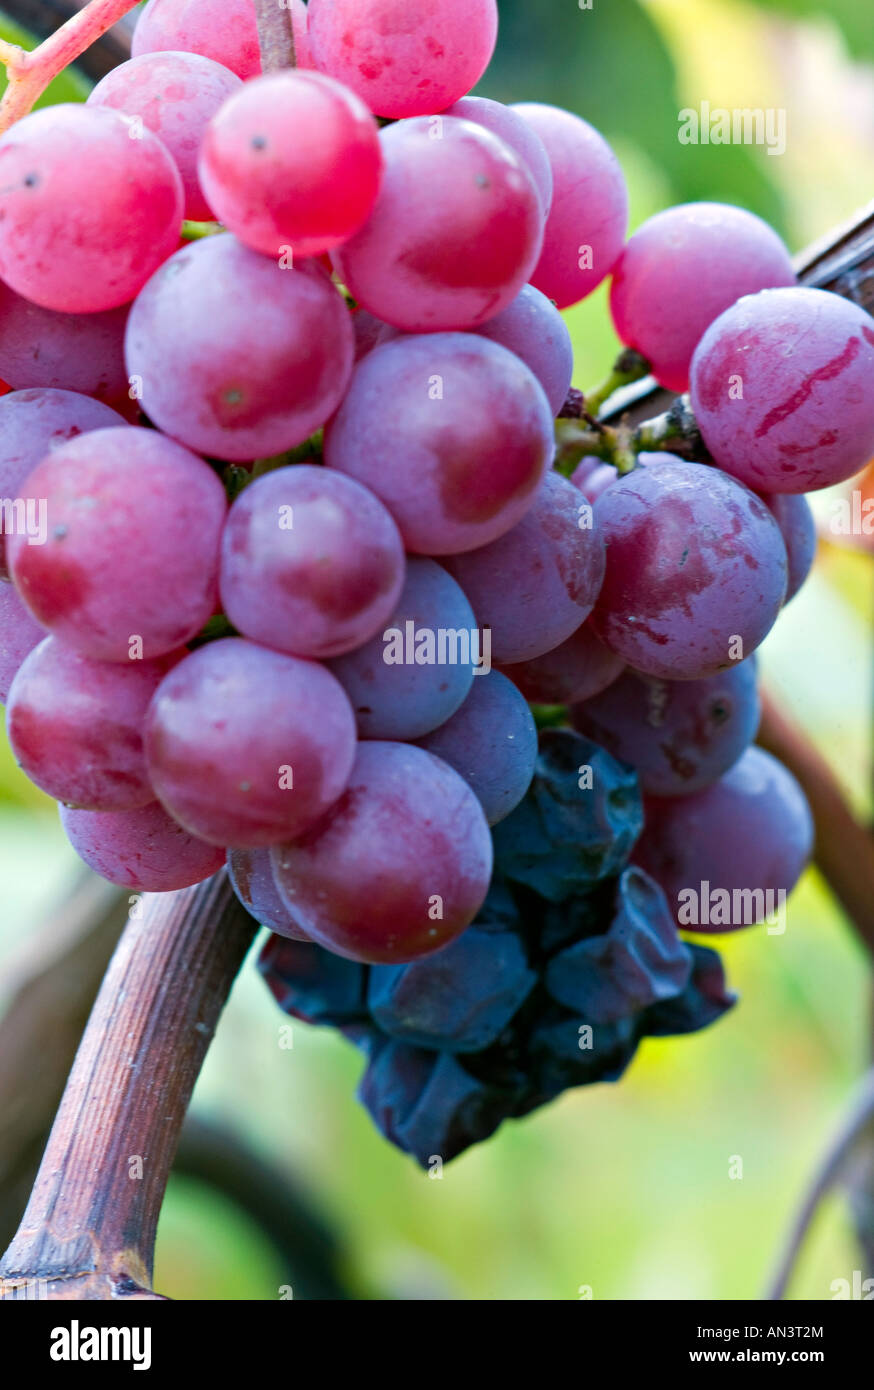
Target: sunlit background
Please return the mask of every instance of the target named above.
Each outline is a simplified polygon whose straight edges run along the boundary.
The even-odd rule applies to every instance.
[[[597,1299],[745,1299],[759,1296],[811,1169],[838,1121],[870,1046],[870,983],[862,953],[816,872],[810,870],[792,899],[784,937],[751,929],[723,942],[728,971],[742,1001],[726,1019],[697,1037],[645,1042],[622,1082],[574,1091],[447,1166],[441,1180],[431,1180],[381,1138],[353,1096],[362,1065],[358,1052],[332,1032],[295,1025],[291,1050],[279,1046],[281,1016],[249,961],[234,991],[195,1094],[194,1111],[237,1132],[334,1232],[350,1297],[386,1299],[577,1299],[582,1285]],[[586,116],[614,144],[630,185],[633,226],[669,203],[710,197],[739,203],[770,219],[795,251],[834,228],[874,196],[874,27],[866,0],[773,0],[768,5],[712,0],[595,0],[590,10],[570,0],[501,0],[502,30],[495,62],[480,90],[503,100],[550,100]],[[871,557],[823,542],[814,575],[761,650],[765,681],[828,757],[861,815],[869,816],[873,581]],[[159,1229],[155,1288],[176,1299],[272,1299],[297,1277],[259,1229],[230,1202],[196,1181],[173,1178]],[[54,808],[17,772],[4,741],[0,755],[0,968],[64,895],[79,869],[61,834]],[[786,109],[787,149],[779,158],[752,146],[683,146],[677,139],[679,109],[710,105]],[[833,1279],[850,1278],[859,1261],[846,1208],[835,1198],[820,1213],[793,1279],[791,1297],[828,1299]],[[603,288],[568,316],[577,348],[576,384],[584,389],[603,377],[616,351]],[[728,1176],[735,1155],[743,1160],[743,1179]]]

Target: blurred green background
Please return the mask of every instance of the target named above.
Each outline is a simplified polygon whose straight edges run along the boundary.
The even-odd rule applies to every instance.
[[[280,1047],[281,1016],[249,962],[235,989],[196,1091],[195,1110],[236,1130],[300,1189],[331,1224],[345,1251],[345,1273],[352,1296],[389,1299],[574,1300],[586,1284],[595,1299],[745,1299],[758,1297],[812,1165],[835,1126],[870,1046],[870,981],[861,951],[815,871],[809,871],[790,903],[788,931],[781,938],[754,928],[724,942],[725,963],[742,1002],[722,1023],[694,1038],[646,1042],[622,1083],[576,1091],[449,1165],[440,1181],[424,1175],[379,1137],[353,1095],[362,1064],[356,1050],[332,1033],[295,1024],[292,1049]],[[666,204],[705,197],[738,202],[772,220],[795,252],[851,215],[874,194],[874,31],[866,0],[772,0],[768,5],[715,0],[595,0],[590,10],[570,0],[502,0],[499,48],[481,92],[506,100],[545,100],[569,107],[593,122],[614,144],[630,184],[633,227]],[[764,679],[829,758],[861,815],[870,815],[872,558],[824,543],[812,578],[761,651]],[[173,1179],[159,1230],[155,1287],[176,1299],[272,1299],[294,1278],[249,1219],[194,1181]],[[49,804],[17,773],[4,740],[0,753],[0,870],[3,882],[0,967],[64,894],[78,869]],[[789,143],[781,158],[754,147],[680,146],[678,110],[707,100],[714,107],[785,108]],[[836,1198],[821,1211],[792,1284],[792,1297],[828,1299],[832,1279],[849,1278],[860,1263],[846,1210]],[[570,314],[581,388],[601,380],[616,350],[603,288]],[[743,1178],[728,1176],[735,1155],[743,1160]]]

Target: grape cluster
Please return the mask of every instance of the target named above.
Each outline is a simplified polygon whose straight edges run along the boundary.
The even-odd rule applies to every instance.
[[[642,1036],[701,1028],[730,1003],[716,956],[677,934],[775,922],[811,851],[811,813],[790,772],[753,745],[759,717],[754,653],[812,566],[816,537],[805,493],[849,479],[874,453],[874,319],[839,296],[797,286],[787,248],[757,216],[709,202],[653,216],[627,241],[628,199],[621,167],[605,139],[577,115],[538,103],[506,105],[469,93],[487,67],[498,29],[494,0],[292,0],[297,68],[262,73],[252,0],[147,0],[135,30],[132,59],[102,79],[84,104],[42,108],[0,136],[0,602],[0,685],[13,752],[27,776],[58,801],[69,841],[95,871],[135,892],[181,890],[227,867],[239,899],[273,934],[262,961],[274,994],[299,1017],[340,1027],[369,1054],[361,1096],[387,1135],[419,1158],[446,1157],[569,1086],[620,1074]],[[669,452],[670,435],[597,429],[556,436],[555,417],[572,410],[573,352],[561,312],[609,278],[616,332],[663,386],[688,395],[707,453],[694,463]]]

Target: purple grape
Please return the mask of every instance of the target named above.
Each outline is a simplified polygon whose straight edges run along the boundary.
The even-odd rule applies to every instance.
[[[219,546],[226,513],[226,496],[216,473],[199,457],[154,430],[125,426],[86,433],[52,450],[27,478],[26,494],[45,503],[46,543],[33,545],[20,533],[8,538],[8,558],[17,589],[36,618],[55,635],[94,659],[126,663],[132,659],[155,659],[193,639],[216,610]]]
[[[46,454],[82,434],[125,424],[122,417],[104,404],[69,390],[38,388],[15,391],[0,398],[0,494],[7,499],[19,498],[22,482]],[[0,529],[0,577],[9,578],[6,527]],[[0,286],[0,296],[5,287]]]
[[[530,660],[560,645],[587,619],[595,603],[604,577],[604,545],[600,528],[574,487],[559,474],[550,471],[527,515],[508,533],[480,549],[446,559],[445,564],[468,596],[480,627],[491,629],[492,660],[501,665]]]
[[[5,704],[15,675],[28,654],[45,638],[46,632],[33,618],[10,583],[0,583],[0,703]]]
[[[533,775],[537,756],[537,729],[527,703],[517,688],[497,671],[474,679],[470,692],[458,710],[442,725],[418,741],[419,745],[452,766],[472,789],[481,803],[489,824],[494,825],[510,813],[526,793]]]
[[[365,967],[311,944],[285,939],[278,934],[268,939],[258,959],[258,967],[275,998],[286,1012],[309,1023],[344,1026],[367,1019],[366,995],[368,972]]]
[[[789,602],[798,592],[806,580],[811,569],[816,555],[817,539],[815,520],[807,499],[802,494],[763,494],[763,499],[777,522],[787,550],[788,572],[788,585],[785,603]]]
[[[643,793],[659,797],[684,796],[710,786],[735,763],[755,737],[760,717],[754,662],[747,661],[700,681],[666,681],[629,670],[602,693],[572,709],[573,726],[637,771]]]
[[[385,504],[398,523],[408,551],[434,555],[450,554],[487,544],[513,527],[531,506],[554,454],[553,419],[542,387],[524,363],[506,349],[475,334],[441,333],[401,337],[381,344],[359,362],[342,405],[325,433],[325,463],[365,483]]]
[[[553,194],[553,177],[550,162],[543,142],[521,115],[511,107],[492,99],[469,95],[462,98],[446,109],[444,116],[458,117],[482,126],[507,144],[527,166],[533,177],[539,193],[544,217],[549,213]]]
[[[472,1144],[491,1136],[511,1110],[507,1095],[470,1074],[452,1054],[425,1051],[392,1041],[376,1051],[360,1083],[358,1095],[381,1131],[397,1146],[414,1157],[426,1170],[435,1157],[447,1162]]]
[[[543,240],[543,211],[539,191],[528,166],[509,145],[477,123],[445,116],[400,121],[382,130],[379,137],[384,162],[381,187],[367,222],[341,248],[335,263],[355,300],[376,316],[409,333],[473,329],[508,306],[531,277]]]
[[[296,923],[280,898],[274,879],[272,864],[268,849],[251,850],[229,849],[227,856],[228,875],[237,897],[249,913],[261,924],[277,935],[291,940],[308,942],[309,938]]]
[[[303,657],[325,658],[358,648],[382,630],[399,600],[405,577],[404,550],[398,529],[385,507],[368,489],[344,474],[321,467],[298,465],[273,470],[249,484],[232,505],[223,535],[220,587],[223,608],[231,624],[246,636],[269,647]]]
[[[354,334],[345,303],[318,263],[304,261],[294,270],[245,247],[227,233],[196,240],[172,256],[146,284],[131,309],[126,336],[126,361],[129,374],[140,382],[143,408],[158,427],[195,450],[222,459],[244,461],[272,456],[301,444],[333,414],[345,394],[354,356]]]
[[[613,684],[625,668],[625,662],[599,640],[592,627],[591,620],[587,620],[561,644],[548,652],[527,662],[515,663],[502,667],[503,673],[513,681],[527,700],[539,704],[568,704],[591,699]]]
[[[283,901],[312,939],[343,956],[373,963],[398,963],[429,955],[461,933],[473,921],[486,896],[492,867],[492,842],[480,804],[462,779],[447,765],[416,746],[369,741],[360,745],[346,792],[328,815],[295,843],[271,850],[277,884]]]
[[[197,54],[177,51],[143,54],[115,67],[100,80],[88,95],[87,105],[108,107],[119,111],[130,119],[139,118],[144,126],[158,136],[173,159],[181,177],[185,199],[184,216],[197,221],[212,220],[214,214],[202,191],[197,174],[198,151],[208,124],[219,108],[243,85],[236,74],[210,58]]]
[[[689,797],[646,801],[646,826],[633,854],[634,860],[662,886],[680,927],[698,932],[724,932],[762,920],[769,914],[779,920],[786,900],[808,861],[813,844],[813,824],[808,804],[796,780],[781,763],[762,750],[752,746],[718,782]]]
[[[146,711],[155,690],[179,657],[170,656],[154,661],[131,661],[126,665],[96,661],[48,636],[26,657],[11,686],[7,706],[7,731],[15,758],[30,780],[55,799],[79,808],[111,812],[136,809],[156,800],[147,772],[142,740]]]
[[[579,1017],[557,1008],[546,1012],[533,1028],[529,1040],[529,1057],[533,1072],[532,1080],[536,1085],[535,1104],[540,1104],[568,1087],[589,1084],[598,1081],[616,1081],[621,1077],[634,1057],[638,1042],[637,1020],[624,1018],[614,1022],[587,1026]],[[591,1028],[591,1036],[580,1031],[587,1027]]]
[[[20,296],[0,280],[0,378],[16,391],[32,388],[56,388],[113,401],[126,394],[128,387],[124,358],[124,338],[129,306],[96,313],[68,314],[41,308]]]
[[[405,583],[394,612],[386,620],[384,631],[362,646],[330,662],[330,667],[351,700],[361,738],[408,740],[425,736],[446,722],[462,705],[472,688],[479,636],[473,612],[459,585],[437,562],[423,557],[408,558]],[[432,655],[433,662],[415,661],[417,642],[422,656]],[[449,634],[440,652],[439,633]],[[467,633],[466,648],[459,635]]]
[[[557,416],[567,398],[573,372],[573,348],[569,331],[562,317],[550,300],[532,285],[526,285],[508,307],[478,328],[475,332],[509,349],[528,366],[545,391],[552,415]]]
[[[593,616],[593,627],[603,642],[637,670],[666,679],[702,679],[751,654],[774,624],[785,597],[787,578],[786,550],[775,520],[761,499],[720,470],[697,463],[654,463],[625,475],[601,496],[593,511],[607,544],[606,577]]]
[[[148,770],[157,797],[180,824],[209,843],[238,848],[260,848],[302,834],[332,806],[346,789],[355,754],[355,723],[348,700],[334,677],[321,665],[262,648],[239,637],[210,642],[188,656],[166,676],[153,696],[146,722],[145,741]]]
[[[403,0],[308,0],[307,33],[315,66],[350,86],[380,116],[400,118],[438,112],[476,85],[488,65],[496,42],[498,15],[496,0],[429,0],[428,6],[411,6]]]
[[[105,812],[59,807],[63,828],[74,850],[92,870],[112,883],[141,892],[175,891],[208,879],[224,865],[224,851],[191,836],[154,801],[143,808],[120,812]]]
[[[406,965],[371,967],[367,1000],[373,1020],[387,1034],[412,1045],[455,1052],[477,1052],[495,1042],[534,987],[536,976],[529,968],[520,938],[506,932],[498,936],[470,928],[454,941],[426,959]]]
[[[553,106],[535,103],[521,103],[510,107],[526,120],[545,146],[553,174],[553,200],[547,220],[540,259],[529,280],[562,310],[584,299],[611,272],[623,249],[628,217],[628,193],[620,165],[605,139],[589,124],[576,115]]]
[[[796,284],[790,254],[778,235],[764,221],[745,210],[725,204],[703,202],[676,206],[660,212],[643,223],[630,239],[613,275],[610,305],[616,331],[622,342],[638,351],[648,361],[657,380],[673,392],[688,390],[690,364],[696,347],[706,329],[739,298],[766,289]]]
[[[742,299],[713,323],[697,347],[691,369],[691,402],[706,445],[717,464],[755,490],[781,493],[802,493],[841,482],[860,470],[874,453],[874,320],[861,307],[835,294],[814,288],[773,289]]]
[[[673,916],[660,887],[637,867],[625,869],[617,884],[615,914],[606,934],[581,940],[559,952],[547,965],[544,980],[547,991],[556,1002],[574,1011],[581,1021],[592,1024],[617,1023],[662,1000],[672,998],[684,990],[691,973],[691,957],[678,936]]]

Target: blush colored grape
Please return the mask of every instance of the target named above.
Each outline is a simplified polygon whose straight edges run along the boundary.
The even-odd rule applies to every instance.
[[[28,654],[45,638],[46,632],[33,618],[10,583],[0,583],[0,703],[5,704],[15,675]]]
[[[603,531],[607,549],[606,576],[592,619],[595,630],[604,643],[636,669],[668,680],[705,678],[750,655],[772,627],[784,600],[787,582],[786,550],[774,518],[760,499],[716,467],[678,462],[649,464],[621,477],[595,503],[594,514]]]
[[[491,658],[500,665],[530,660],[560,645],[588,618],[599,594],[605,571],[604,541],[598,524],[592,520],[590,508],[581,516],[579,492],[562,476],[551,471],[546,477],[532,507],[513,529],[485,547],[445,559],[445,563],[471,602],[479,627],[491,629]]]
[[[356,300],[377,317],[408,332],[475,328],[508,306],[531,277],[542,243],[543,216],[537,187],[529,168],[511,147],[480,125],[453,117],[439,117],[439,127],[425,117],[399,122],[380,131],[384,163],[382,185],[370,216],[360,231],[343,245],[337,261],[341,275]]]
[[[747,661],[700,681],[666,681],[629,670],[600,694],[574,706],[572,713],[573,726],[637,771],[643,792],[658,797],[685,796],[712,784],[736,762],[756,736],[760,714],[754,663]]]
[[[226,513],[225,493],[216,475],[202,459],[155,431],[127,426],[84,434],[53,450],[27,478],[26,494],[46,503],[46,542],[33,545],[25,534],[9,537],[9,566],[18,591],[36,618],[50,631],[96,660],[126,662],[133,658],[154,659],[181,646],[197,634],[216,609],[220,536]]]
[[[0,377],[16,391],[34,388],[58,388],[113,402],[126,393],[128,388],[124,357],[124,337],[128,311],[127,306],[96,313],[66,314],[42,308],[19,295],[0,280]]]
[[[235,73],[203,55],[183,52],[146,53],[114,68],[94,87],[87,100],[88,106],[105,106],[119,111],[129,118],[137,118],[160,139],[173,158],[181,176],[185,198],[184,215],[190,220],[211,220],[215,215],[200,185],[197,168],[198,152],[207,127],[218,110],[242,85]]]
[[[553,188],[552,170],[544,144],[523,117],[511,107],[500,102],[479,96],[466,96],[447,108],[443,115],[468,120],[482,126],[501,139],[514,150],[527,165],[539,190],[544,218],[548,213],[552,202]]]
[[[380,184],[382,154],[376,121],[357,95],[322,74],[281,70],[250,81],[228,100],[206,128],[199,164],[201,183],[218,219],[248,247],[277,258],[288,245],[296,258],[315,257],[347,241],[363,224],[373,207]]]
[[[707,447],[719,466],[756,490],[778,493],[802,493],[839,483],[860,470],[874,454],[874,319],[859,306],[830,292],[799,287],[767,290],[739,301],[712,323],[695,351],[691,373],[691,403]]]
[[[355,753],[355,722],[349,702],[337,681],[322,665],[265,649],[238,637],[211,642],[191,654],[166,676],[152,699],[146,723],[145,742],[148,771],[157,795],[169,813],[192,833],[214,844],[247,849],[273,844],[300,834],[322,816],[345,789]]]
[[[227,856],[228,873],[236,895],[245,908],[262,926],[287,939],[306,942],[310,939],[295,922],[281,900],[275,882],[269,849],[242,850],[230,849]]]
[[[74,850],[89,867],[111,883],[140,892],[176,891],[207,879],[223,867],[225,856],[223,850],[192,837],[166,813],[158,803],[153,802],[144,807],[124,812],[103,812],[59,807],[62,825]]]
[[[529,510],[554,453],[553,421],[543,389],[528,368],[506,349],[477,335],[442,334],[403,336],[375,347],[358,365],[342,405],[325,433],[325,463],[365,483],[384,503],[397,522],[408,551],[443,556],[483,545],[509,530]]]
[[[591,620],[587,620],[563,642],[551,650],[531,660],[504,666],[503,671],[517,686],[528,701],[540,704],[570,704],[589,699],[609,687],[621,674],[625,667],[624,661],[601,642],[594,631]]]
[[[146,711],[156,688],[178,657],[166,657],[156,661],[131,661],[124,665],[93,660],[48,636],[26,659],[12,683],[7,706],[7,731],[16,760],[29,778],[46,793],[65,804],[91,810],[116,811],[135,809],[155,800],[155,794],[147,775],[142,739]]]
[[[476,796],[452,768],[423,750],[409,745],[373,741],[360,745],[347,789],[331,813],[297,842],[271,850],[276,880],[284,902],[313,940],[354,960],[393,963],[416,959],[438,950],[471,923],[486,896],[492,865],[492,845],[485,817]]]
[[[615,155],[601,135],[579,116],[549,105],[522,102],[511,107],[526,120],[545,146],[553,174],[553,197],[539,261],[529,280],[561,309],[577,303],[591,293],[613,269],[623,250],[628,218],[628,197],[624,176]]]
[[[700,932],[724,932],[763,920],[768,911],[775,918],[781,907],[780,894],[789,896],[810,857],[813,843],[813,822],[805,796],[792,774],[770,754],[752,746],[718,782],[694,795],[646,802],[646,825],[633,853],[633,859],[661,885],[680,927]],[[729,893],[728,920],[713,920],[717,915],[715,895],[719,890]],[[705,897],[710,905],[706,921],[702,909]]]
[[[610,305],[618,337],[647,359],[657,380],[672,392],[687,391],[692,355],[707,327],[739,298],[769,288],[794,285],[795,277],[789,252],[777,234],[763,220],[740,208],[716,203],[695,203],[671,207],[648,219],[631,237],[613,274]]]
[[[395,522],[372,492],[344,474],[321,467],[299,465],[273,470],[249,485],[232,505],[224,533],[220,586],[223,608],[233,626],[243,634],[270,647],[304,657],[327,658],[361,646],[383,628],[395,608],[405,580],[404,548]]]
[[[225,234],[206,237],[177,252],[146,285],[131,309],[126,338],[127,371],[141,384],[143,409],[162,430],[198,451],[222,459],[245,461],[276,455],[303,442],[332,415],[343,398],[353,363],[354,337],[346,304],[322,270],[312,262],[303,261],[298,269],[284,268]]]
[[[146,128],[136,140],[122,115],[106,108],[62,103],[42,109],[20,119],[0,137],[0,275],[15,291],[44,308],[72,313],[108,310],[128,303],[178,244],[183,212],[183,188],[178,170],[162,142]]]
[[[406,117],[439,112],[466,93],[479,81],[493,53],[498,23],[497,0],[430,0],[424,5],[411,4],[409,0],[311,0],[307,7],[307,31],[315,66],[355,90],[376,114],[387,117]]]
[[[573,372],[573,348],[568,328],[553,304],[533,285],[526,285],[508,307],[494,318],[479,326],[475,331],[515,353],[528,366],[544,388],[553,416],[557,416],[567,398]]]

